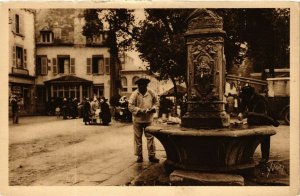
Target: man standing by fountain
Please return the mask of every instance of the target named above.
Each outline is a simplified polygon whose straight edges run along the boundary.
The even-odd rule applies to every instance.
[[[133,115],[134,141],[135,155],[138,156],[137,161],[138,163],[143,162],[142,147],[142,136],[145,129],[147,127],[153,122],[153,115],[156,111],[156,107],[158,103],[157,97],[153,91],[147,89],[148,84],[150,80],[145,78],[141,78],[134,83],[138,85],[138,89],[134,91],[131,95],[129,99],[128,107],[130,111]],[[147,147],[148,151],[149,161],[157,164],[160,160],[155,157],[155,149],[154,136],[150,134],[145,132],[145,136],[147,139]]]

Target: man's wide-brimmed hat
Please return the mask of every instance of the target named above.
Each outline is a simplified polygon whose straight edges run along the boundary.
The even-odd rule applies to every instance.
[[[147,84],[151,81],[149,79],[145,78],[141,78],[139,79],[134,83],[137,85]]]

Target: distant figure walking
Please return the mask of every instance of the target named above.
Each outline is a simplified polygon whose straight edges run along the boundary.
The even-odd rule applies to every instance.
[[[13,95],[11,100],[11,104],[13,117],[13,124],[18,124],[19,122],[19,116],[18,111],[19,113],[19,108],[17,98],[15,95]]]

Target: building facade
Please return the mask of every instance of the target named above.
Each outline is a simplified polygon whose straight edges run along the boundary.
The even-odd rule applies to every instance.
[[[56,9],[42,10],[37,13],[36,32],[36,71],[37,75],[36,82],[37,106],[38,110],[43,110],[46,103],[55,98],[76,98],[81,101],[84,97],[92,98],[93,96],[110,98],[110,56],[109,49],[104,42],[107,37],[106,32],[101,33],[100,36],[96,36],[88,38],[82,35],[82,29],[85,24],[83,14],[83,10],[66,9],[62,10]]]
[[[15,95],[18,97],[20,109],[20,114],[32,114],[35,110],[35,75],[35,51],[36,53],[35,44],[35,34],[34,27],[35,15],[35,11],[30,9],[9,9],[9,44],[10,48],[9,57],[9,96]]]

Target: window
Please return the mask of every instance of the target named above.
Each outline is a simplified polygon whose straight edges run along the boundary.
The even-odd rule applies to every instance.
[[[138,76],[134,76],[132,80],[132,91],[135,91],[137,89],[137,85],[134,83],[140,78]]]
[[[12,30],[16,35],[23,36],[22,33],[23,35],[23,19],[22,14],[18,13],[19,14],[13,14],[12,17]]]
[[[22,68],[23,66],[23,49],[22,48],[17,46],[16,49],[16,67],[18,68]]]
[[[99,55],[96,55],[92,57],[92,73],[95,74],[104,74],[104,63],[103,56]]]
[[[36,67],[36,74],[39,75],[47,75],[48,73],[48,61],[47,56],[37,56]]]
[[[126,93],[127,89],[127,78],[126,77],[122,77],[121,80],[122,87],[122,91],[125,91]]]
[[[101,35],[94,35],[90,37],[87,37],[87,44],[95,45],[99,45],[103,43],[103,36],[104,38],[103,34],[99,34]]]
[[[66,74],[70,73],[70,57],[67,55],[60,55],[57,57],[58,65],[58,73],[62,74],[66,73]]]
[[[27,68],[27,50],[19,46],[13,46],[13,66],[18,68],[25,69]]]
[[[98,97],[102,97],[104,94],[104,86],[94,86],[94,87],[93,91],[95,96]]]
[[[135,82],[140,78],[138,76],[134,76],[132,80],[132,86],[136,86]]]
[[[62,86],[64,85],[59,85],[57,86],[53,86],[53,95],[54,97],[58,97],[63,98],[63,97],[70,98],[76,98],[74,97],[79,98],[80,96],[80,94],[79,85],[73,85],[67,86],[69,85]]]
[[[54,97],[58,97],[62,98],[65,97],[64,90],[64,86],[53,86],[53,91]]]
[[[88,98],[89,97],[89,93],[90,89],[88,86],[83,86],[82,90],[83,94],[83,98],[84,97]]]
[[[41,34],[41,42],[44,43],[52,43],[53,37],[53,33],[49,31],[42,31]]]
[[[19,35],[20,31],[20,18],[18,14],[16,14],[15,17],[15,29],[16,33],[18,33]]]
[[[80,97],[80,93],[79,86],[78,85],[74,86],[73,85],[69,86],[69,92],[65,92],[65,94],[68,94],[68,97],[75,98],[79,98]]]

